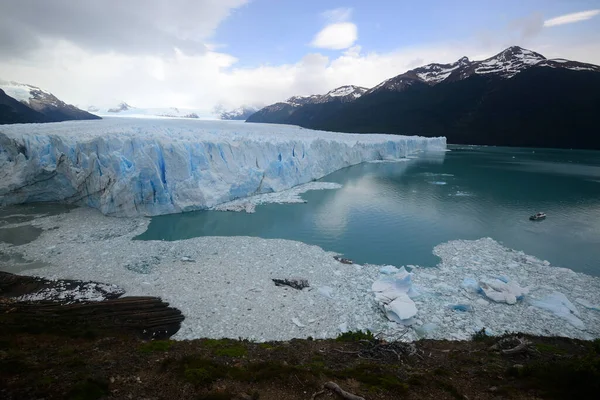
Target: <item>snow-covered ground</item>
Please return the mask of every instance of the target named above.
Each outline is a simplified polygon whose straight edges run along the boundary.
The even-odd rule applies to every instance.
[[[278,192],[322,177],[339,169],[366,161],[401,158],[420,151],[446,150],[446,138],[424,138],[412,136],[348,134],[314,131],[292,126],[257,124],[234,124],[218,121],[176,120],[153,120],[112,118],[98,121],[73,121],[49,124],[22,124],[3,126],[0,132],[0,205],[39,201],[60,201],[93,207],[108,215],[123,216],[156,215],[209,208],[226,202],[256,194]]]
[[[20,252],[27,260],[42,260],[50,266],[26,272],[49,278],[88,280],[120,285],[128,295],[148,295],[159,296],[181,310],[186,318],[176,339],[207,337],[249,338],[256,340],[284,340],[311,336],[317,338],[334,337],[344,330],[366,329],[411,341],[420,337],[464,339],[483,327],[493,334],[515,331],[544,335],[558,335],[589,339],[600,337],[600,279],[565,269],[550,266],[548,262],[508,249],[488,238],[472,241],[454,241],[438,245],[433,251],[442,259],[438,266],[408,267],[410,274],[391,266],[347,265],[334,260],[333,253],[300,242],[244,237],[204,237],[172,242],[130,240],[146,229],[149,220],[145,218],[109,218],[92,209],[78,208],[68,213],[41,217],[29,222],[45,230],[39,238],[28,244],[13,247],[0,242],[0,251],[10,256]],[[384,294],[401,300],[393,307],[402,317],[398,324],[387,319],[380,307]],[[301,291],[273,285],[272,278],[306,278],[311,286]]]

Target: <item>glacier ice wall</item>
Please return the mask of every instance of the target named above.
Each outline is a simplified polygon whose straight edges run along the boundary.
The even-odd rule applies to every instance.
[[[446,139],[383,135],[347,134],[313,131],[291,126],[254,124],[250,125],[217,121],[132,120],[115,118],[96,121],[73,121],[49,124],[21,124],[0,127],[0,205],[54,201],[85,205],[99,209],[103,214],[116,216],[157,215],[208,208],[222,203],[251,195],[284,190],[322,177],[339,169],[366,161],[399,158],[421,151],[436,151],[446,149]]]

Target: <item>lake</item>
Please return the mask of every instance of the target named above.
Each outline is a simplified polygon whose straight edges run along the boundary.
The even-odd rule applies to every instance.
[[[258,206],[254,214],[230,212],[203,211],[153,217],[147,231],[137,238],[144,240],[176,240],[202,236],[249,236],[297,240],[337,252],[360,263],[435,266],[439,260],[431,253],[434,246],[450,240],[490,237],[507,246],[549,261],[555,265],[600,277],[600,152],[591,151],[460,146],[449,146],[450,152],[422,155],[404,162],[390,163],[367,163],[347,168],[324,177],[321,181],[340,183],[343,189],[311,191],[302,195],[307,204],[269,204]],[[528,217],[538,211],[544,211],[548,214],[547,220],[532,222]]]

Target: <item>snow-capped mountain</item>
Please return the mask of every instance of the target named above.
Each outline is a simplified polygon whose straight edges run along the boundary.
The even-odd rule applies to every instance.
[[[332,101],[348,102],[353,101],[361,96],[369,90],[366,88],[353,85],[345,85],[332,90],[323,95],[297,96],[293,96],[287,99],[284,103],[294,106],[300,106],[308,104],[315,104],[326,103]]]
[[[366,93],[372,93],[380,90],[401,91],[415,83],[415,81],[422,82],[432,86],[445,81],[456,81],[466,79],[473,75],[492,75],[505,79],[509,79],[521,72],[535,66],[539,67],[543,66],[547,67],[579,70],[600,71],[600,67],[594,65],[559,59],[547,59],[539,53],[516,46],[512,46],[492,57],[481,61],[470,61],[466,56],[453,63],[449,64],[429,64],[406,72],[385,81],[371,89]]]
[[[116,106],[102,109],[93,105],[87,108],[89,110],[93,109],[98,114],[104,116],[111,116],[139,118],[176,118],[197,119],[201,118],[202,113],[198,110],[192,109],[183,109],[174,107],[164,108],[141,108],[132,106],[125,102],[119,102]]]
[[[83,119],[98,119],[99,117],[82,110],[72,105],[67,104],[59,99],[51,93],[36,86],[10,81],[6,81],[0,80],[0,87],[7,96],[17,101],[26,106],[30,109],[44,116],[43,118],[36,116],[32,119],[33,114],[28,112],[26,117],[23,110],[19,107],[11,106],[4,111],[5,118],[0,119],[0,123],[11,123],[8,121],[31,122],[56,122],[68,120]],[[9,107],[7,103],[3,106]]]
[[[132,107],[127,104],[128,103],[122,102],[115,107],[107,109],[107,112],[112,113],[118,113],[123,111],[127,111],[131,109]]]
[[[219,119],[224,120],[241,120],[245,121],[249,116],[253,114],[261,108],[259,107],[249,105],[245,105],[238,107],[234,109],[228,109],[220,104],[215,106],[213,110],[213,114]]]
[[[288,118],[298,108],[303,106],[320,104],[335,103],[341,104],[351,102],[361,97],[369,89],[352,85],[346,85],[332,90],[323,95],[297,96],[292,96],[285,101],[276,103],[265,107],[261,109],[247,118],[247,122],[258,122],[283,123],[282,120]]]
[[[372,132],[432,136],[445,136],[452,143],[600,149],[600,136],[593,134],[600,124],[600,66],[562,59],[548,59],[541,54],[513,45],[492,57],[478,61],[472,61],[465,57],[449,64],[433,63],[410,70],[387,80],[362,94],[355,101],[318,103],[323,96],[293,97],[284,102],[268,106],[248,118],[247,122],[265,122],[297,125],[308,128],[344,132]]]

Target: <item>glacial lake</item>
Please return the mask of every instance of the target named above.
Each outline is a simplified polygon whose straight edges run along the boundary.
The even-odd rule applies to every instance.
[[[359,263],[434,266],[440,261],[431,253],[434,246],[450,240],[490,237],[507,246],[549,261],[554,265],[600,277],[600,152],[593,151],[507,148],[463,146],[449,146],[450,152],[422,155],[404,162],[388,163],[367,163],[343,169],[325,177],[320,181],[341,183],[342,189],[313,191],[302,194],[307,204],[269,204],[258,206],[254,214],[233,212],[203,211],[153,217],[148,230],[137,239],[170,241],[202,236],[248,236],[290,239],[320,246],[326,250],[337,252]],[[548,218],[542,221],[530,221],[528,217],[538,211],[547,212]]]

